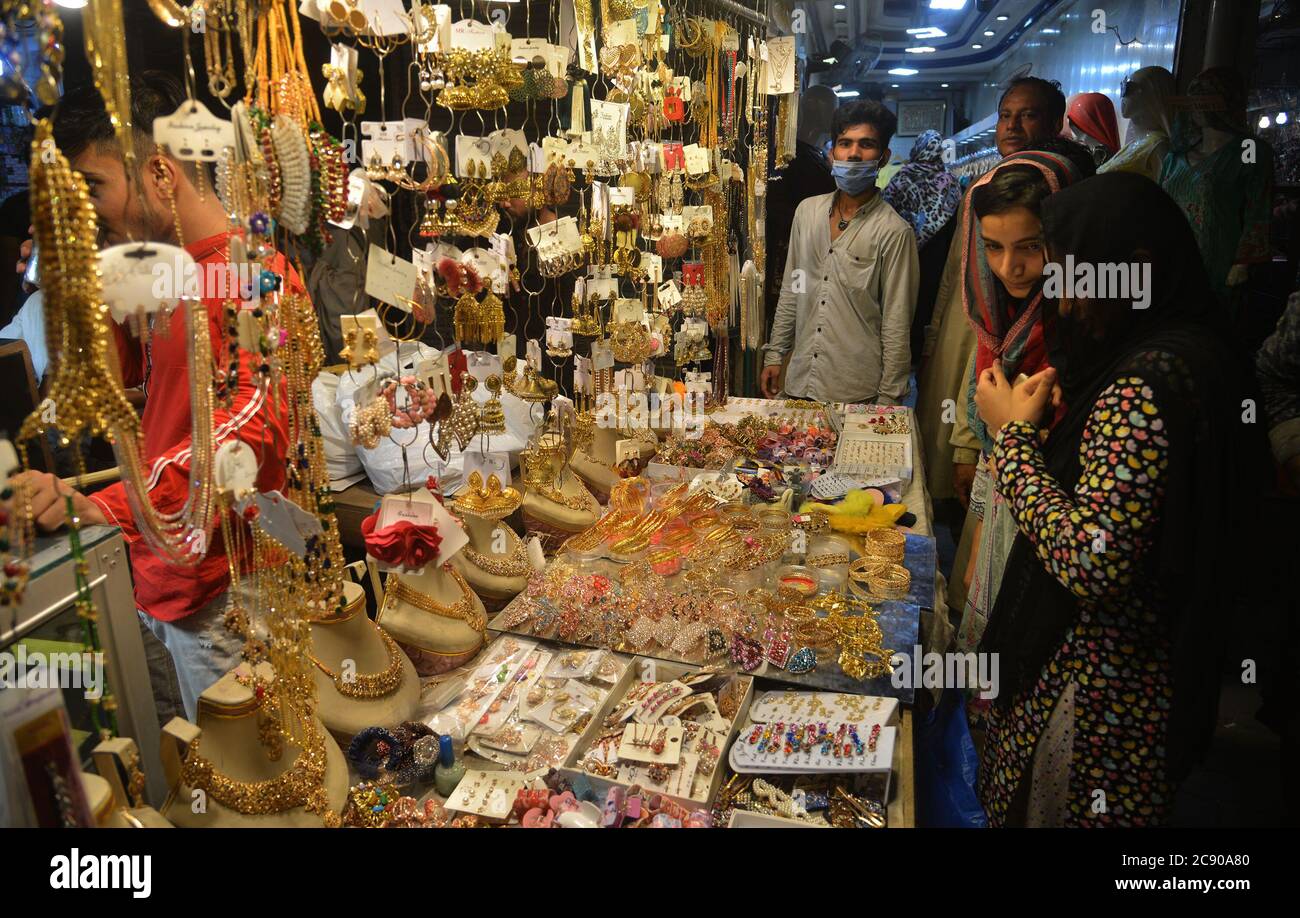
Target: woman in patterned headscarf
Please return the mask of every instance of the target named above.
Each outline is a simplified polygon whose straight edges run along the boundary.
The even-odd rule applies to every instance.
[[[911,330],[911,351],[914,361],[919,361],[924,348],[924,332],[932,317],[947,255],[956,223],[954,216],[962,201],[963,190],[955,176],[948,172],[943,160],[943,146],[940,134],[932,129],[921,134],[914,143],[909,160],[889,181],[882,193],[884,198],[913,228],[917,240],[920,268],[920,281]]]
[[[961,203],[962,191],[957,178],[948,172],[944,163],[942,140],[938,131],[931,129],[918,136],[911,151],[909,160],[890,181],[883,192],[883,198],[913,227],[919,250],[944,227]]]

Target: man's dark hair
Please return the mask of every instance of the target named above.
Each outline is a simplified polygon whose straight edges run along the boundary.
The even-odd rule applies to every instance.
[[[54,109],[54,141],[70,161],[92,146],[116,146],[115,132],[101,95],[92,84],[69,89]],[[170,74],[158,71],[146,71],[130,78],[131,116],[137,154],[141,158],[153,150],[152,125],[157,117],[174,114],[186,97],[180,82]]]
[[[1032,76],[1021,76],[1010,81],[1007,85],[999,99],[998,107],[999,111],[1007,95],[1018,88],[1028,88],[1038,93],[1043,101],[1046,112],[1055,124],[1063,123],[1067,109],[1067,102],[1059,82]]]
[[[1030,144],[1027,150],[1039,151],[1052,153],[1067,159],[1071,162],[1080,173],[1080,180],[1091,177],[1096,174],[1096,162],[1090,150],[1084,145],[1068,138],[1058,136],[1054,136]]]
[[[866,124],[873,126],[880,137],[883,150],[887,150],[891,139],[897,128],[897,116],[881,103],[873,100],[862,100],[838,107],[833,116],[831,128],[832,143],[839,138],[842,133],[855,125]]]
[[[1036,214],[1040,213],[1040,204],[1052,191],[1041,171],[1032,165],[1009,165],[1001,169],[985,184],[977,187],[971,194],[971,204],[977,218],[1004,213],[1020,206]],[[1097,170],[1091,154],[1085,146],[1067,138],[1053,137],[1030,146],[1029,150],[1048,152],[1069,160],[1080,173],[1080,180],[1093,176]]]

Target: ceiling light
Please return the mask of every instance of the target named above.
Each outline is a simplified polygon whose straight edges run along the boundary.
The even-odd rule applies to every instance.
[[[982,44],[976,43],[975,43],[971,45],[972,50],[973,49],[978,50],[982,48]]]
[[[1285,112],[1279,112],[1275,118],[1276,124],[1281,125],[1288,123],[1289,118],[1288,114]]]
[[[982,33],[986,37],[993,37],[996,33],[992,30],[987,30]]]
[[[55,0],[55,5],[68,9],[83,9],[87,4],[88,0]]]
[[[932,53],[937,50],[931,46],[918,46],[904,49],[908,53],[920,54],[927,53]]]
[[[896,83],[894,83],[890,85],[893,88],[900,88],[900,84]]]
[[[846,9],[846,4],[842,3],[834,3],[834,9],[838,11],[842,11]]]
[[[930,0],[930,8],[936,10],[944,10],[957,11],[961,10],[965,7],[967,0]]]
[[[836,91],[836,96],[840,98],[847,98],[856,97],[860,94],[858,90],[849,89],[849,90]]]
[[[919,40],[927,40],[947,37],[947,33],[942,29],[930,26],[932,27],[916,27],[906,29],[906,32]]]
[[[1000,22],[1008,20],[1010,18],[1006,15],[997,15],[996,20]]]
[[[1261,116],[1258,122],[1258,127],[1261,129],[1266,129],[1271,126],[1271,122],[1268,116],[1264,115],[1265,116]]]
[[[940,88],[949,88],[949,83],[942,83]]]
[[[828,57],[823,59],[823,63],[832,65],[837,63],[837,58],[833,57]]]
[[[1044,28],[1040,30],[1042,34],[1060,34],[1060,30],[1052,28]]]
[[[888,73],[895,76],[909,76],[916,75],[919,71],[912,68],[899,67],[890,69]]]

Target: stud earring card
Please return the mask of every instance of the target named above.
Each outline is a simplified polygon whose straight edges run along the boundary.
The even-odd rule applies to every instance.
[[[676,765],[680,760],[682,752],[683,728],[679,726],[667,726],[631,724],[625,728],[618,751],[618,758],[623,761]],[[653,747],[660,739],[664,743],[657,753]]]

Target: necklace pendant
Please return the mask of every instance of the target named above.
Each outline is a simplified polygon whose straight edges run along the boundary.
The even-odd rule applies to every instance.
[[[840,219],[838,222],[838,230],[842,232],[846,229],[849,224],[849,221],[845,219]]]

